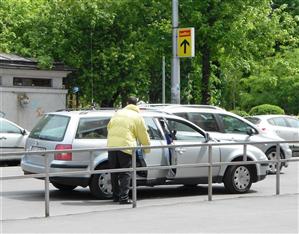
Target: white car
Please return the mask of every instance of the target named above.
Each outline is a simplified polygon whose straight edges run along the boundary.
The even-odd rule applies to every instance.
[[[9,152],[24,151],[25,143],[29,133],[27,130],[8,120],[2,117],[0,117],[0,151],[3,152]],[[0,162],[7,161],[15,160],[19,160],[21,159],[21,155],[16,155],[14,156],[1,156],[0,158]]]
[[[193,105],[163,104],[143,104],[139,107],[147,109],[154,109],[177,115],[186,119],[192,122],[206,131],[209,132],[210,136],[220,140],[224,140],[240,142],[252,142],[283,141],[283,139],[274,134],[266,133],[257,128],[253,123],[237,115],[215,106],[207,105]],[[276,143],[270,143],[268,144],[258,144],[254,146],[259,148],[265,153],[269,160],[276,160]],[[287,159],[292,158],[292,151],[287,143],[280,143],[281,151],[280,157]],[[269,163],[269,173],[276,173],[276,163]],[[287,162],[280,165],[287,167]]]
[[[293,156],[299,156],[299,121],[296,117],[285,115],[255,115],[257,116],[246,117],[246,119],[255,124],[261,131],[269,134],[276,135],[283,139],[287,141],[298,141],[298,143],[291,143],[289,144],[293,152]]]

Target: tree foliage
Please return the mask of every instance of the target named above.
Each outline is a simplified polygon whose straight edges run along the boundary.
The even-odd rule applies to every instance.
[[[80,87],[80,100],[83,105],[89,104],[93,101],[102,106],[121,105],[129,94],[134,94],[145,101],[160,102],[162,90],[162,57],[166,56],[166,98],[170,101],[170,62],[172,54],[171,41],[172,34],[171,15],[171,0],[91,0],[0,0],[0,51],[37,58],[41,68],[51,68],[53,61],[60,61],[77,70],[67,80],[66,86],[71,90],[75,86]],[[224,0],[180,0],[180,27],[195,27],[195,57],[191,59],[181,59],[181,99],[183,103],[204,103],[215,104],[230,109],[242,108],[247,111],[253,106],[266,103],[282,106],[287,112],[297,114],[299,110],[298,85],[298,43],[298,5],[298,0]],[[270,94],[274,94],[270,99]]]

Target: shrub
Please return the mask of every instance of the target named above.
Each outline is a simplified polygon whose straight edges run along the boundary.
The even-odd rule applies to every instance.
[[[229,111],[240,116],[245,117],[249,116],[249,115],[246,111],[235,109],[236,110],[231,110]]]
[[[269,104],[261,104],[263,105],[256,106],[250,109],[252,110],[249,111],[249,115],[255,115],[272,114],[285,114],[284,110],[278,106]]]

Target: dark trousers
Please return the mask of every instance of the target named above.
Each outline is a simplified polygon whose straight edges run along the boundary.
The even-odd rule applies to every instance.
[[[131,172],[121,172],[117,173],[111,173],[111,178],[112,190],[114,199],[125,200],[129,199],[129,195],[131,176]],[[121,151],[109,151],[108,154],[109,165],[111,169],[120,168],[130,168],[132,165],[132,156]]]

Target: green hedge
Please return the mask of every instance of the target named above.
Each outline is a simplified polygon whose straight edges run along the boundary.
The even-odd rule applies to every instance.
[[[236,110],[231,110],[229,111],[240,116],[245,117],[250,115],[245,111],[241,110],[234,109]]]
[[[261,104],[263,105],[256,106],[252,108],[249,112],[249,115],[255,115],[272,114],[285,114],[284,110],[278,106],[269,104]]]

